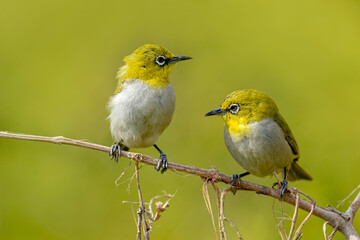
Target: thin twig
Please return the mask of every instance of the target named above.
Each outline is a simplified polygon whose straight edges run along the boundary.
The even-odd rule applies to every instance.
[[[312,206],[310,211],[306,217],[299,226],[295,233],[294,238],[295,239],[299,239],[302,234],[303,233],[301,231],[303,227],[310,218],[314,210],[315,206],[315,204],[316,204],[314,200],[312,200]]]
[[[281,215],[281,219],[282,219],[281,221],[283,234],[286,238],[287,234],[285,226],[285,221],[284,212],[283,201],[280,201]],[[295,199],[295,203],[296,205],[296,201]]]
[[[296,196],[300,196],[298,195],[301,194],[308,198],[311,201],[312,205],[311,209],[308,214],[299,226],[295,233],[294,237],[293,239],[295,240],[300,239],[301,235],[302,237],[302,233],[301,231],[303,227],[307,222],[310,218],[314,210],[316,202],[315,201],[315,200],[305,193],[299,190],[294,187],[289,187],[290,192],[296,195]]]
[[[222,238],[223,239],[227,239],[225,228],[225,221],[227,221],[230,225],[233,229],[234,228],[237,234],[239,239],[241,240],[243,239],[238,229],[235,225],[229,218],[225,217],[224,211],[225,199],[226,193],[232,190],[231,186],[227,188],[225,188],[221,193],[219,201],[219,227],[220,235]]]
[[[242,236],[239,231],[235,224],[228,218],[226,217],[224,217],[224,220],[228,222],[232,228],[234,228],[238,236],[239,240],[243,240]]]
[[[173,194],[169,194],[154,196],[156,197],[151,198],[149,204],[148,202],[149,207],[149,211],[152,218],[151,221],[157,221],[160,217],[160,213],[165,211],[166,208],[169,207],[169,201],[175,196],[176,192]],[[152,205],[154,200],[158,199],[159,198],[168,198],[168,199],[165,203],[159,202],[156,203],[156,213],[154,214],[152,210]]]
[[[226,240],[227,238],[227,237],[224,224],[225,219],[224,210],[224,205],[226,193],[229,190],[227,189],[232,189],[230,188],[226,188],[226,189],[222,191],[220,197],[218,197],[218,209],[219,227],[220,237],[222,240]]]
[[[136,162],[135,165],[136,179],[138,192],[139,202],[139,208],[138,213],[139,217],[138,226],[138,231],[137,240],[140,240],[141,238],[141,225],[143,229],[144,240],[149,240],[149,234],[147,225],[145,217],[145,209],[142,196],[140,185],[139,174],[139,169],[138,162]],[[139,233],[140,231],[140,235]]]
[[[205,202],[205,204],[209,213],[211,217],[213,227],[216,235],[216,239],[220,238],[218,236],[218,235],[216,227],[213,213],[211,203],[207,186],[207,181],[205,181],[202,188],[203,197]]]
[[[335,234],[338,229],[338,226],[335,227],[330,235],[327,237],[326,228],[326,227],[329,223],[327,220],[323,225],[323,232],[325,240],[332,240]]]
[[[227,239],[225,230],[222,223],[223,223],[222,219],[221,218],[221,206],[220,191],[218,187],[217,187],[213,181],[210,181],[215,191],[216,195],[217,202],[218,216],[219,231],[220,237],[221,240],[225,240]]]
[[[349,207],[345,213],[346,214],[349,216],[350,216],[350,220],[352,221],[356,213],[360,206],[360,192],[359,192],[352,203],[351,203]]]
[[[117,187],[125,182],[126,182],[126,181],[119,183],[120,180],[124,175],[131,165],[131,161],[130,161],[128,166],[126,168],[125,167],[123,171],[120,175],[115,181],[115,184]]]
[[[356,187],[347,197],[340,201],[338,205],[337,204],[337,208],[338,208],[344,204],[346,200],[348,200],[354,193],[360,189],[360,185]]]
[[[287,240],[287,238],[288,237],[284,236],[284,234],[280,225],[276,226],[278,227],[278,232],[282,240]]]
[[[291,224],[290,231],[287,239],[289,240],[291,239],[295,229],[295,225],[297,220],[299,205],[299,197],[300,199],[298,192],[296,195],[296,200],[294,212],[293,217],[291,220],[292,223]]]
[[[135,209],[134,211],[133,203],[131,199],[131,184],[136,174],[136,170],[130,179],[126,192],[127,191],[129,195],[129,200],[131,208],[134,221],[136,226],[137,226],[138,223],[137,222],[135,215]],[[124,201],[123,202],[124,204]]]

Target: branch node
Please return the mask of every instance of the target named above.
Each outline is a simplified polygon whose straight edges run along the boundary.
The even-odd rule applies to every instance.
[[[328,210],[337,214],[346,221],[349,221],[351,218],[348,214],[344,213],[329,205],[326,206],[328,206]]]

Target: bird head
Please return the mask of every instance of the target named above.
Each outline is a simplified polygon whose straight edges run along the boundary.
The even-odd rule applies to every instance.
[[[266,118],[270,118],[274,116],[279,111],[275,103],[271,97],[259,91],[249,89],[251,90],[245,90],[235,91],[229,94],[225,99],[219,108],[216,109],[205,114],[205,116],[219,115],[223,117],[224,122],[230,133],[233,132],[237,132],[241,133],[242,131],[247,129],[246,126],[249,122],[259,121]]]
[[[125,65],[119,69],[118,76],[119,80],[132,79],[139,79],[143,80],[150,85],[155,86],[163,86],[169,84],[169,75],[171,71],[177,62],[189,59],[192,57],[182,56],[176,56],[166,49],[158,45],[150,44],[145,44],[137,49],[130,55],[124,58]]]

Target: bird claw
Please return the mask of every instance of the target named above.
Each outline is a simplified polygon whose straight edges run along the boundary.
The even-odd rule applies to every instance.
[[[286,180],[285,180],[281,182],[281,186],[279,198],[280,200],[283,195],[287,190],[288,181]]]
[[[119,143],[119,142],[111,146],[111,149],[109,155],[110,153],[111,159],[116,158],[114,159],[115,163],[118,163],[118,159],[121,155],[121,147]]]
[[[240,180],[240,175],[238,174],[233,174],[231,177],[231,184],[230,182],[231,186],[232,187],[233,187],[236,180],[238,180],[238,184],[240,185],[241,179]]]
[[[234,187],[235,181],[238,181],[239,186],[241,182],[240,175],[238,174],[233,174],[231,177],[231,187]],[[234,196],[236,193],[236,189],[234,188],[232,188],[231,192],[232,192]]]
[[[287,190],[288,181],[285,178],[284,181],[280,182],[281,186],[280,188],[280,192],[279,199],[281,199],[281,198]],[[273,183],[272,188],[274,188],[274,187],[279,185],[278,182],[274,182],[276,183]]]
[[[163,173],[167,170],[168,166],[168,162],[166,154],[162,152],[161,154],[160,152],[160,155],[158,163],[156,167],[155,168],[156,171],[159,171],[161,168],[161,171],[159,172]]]

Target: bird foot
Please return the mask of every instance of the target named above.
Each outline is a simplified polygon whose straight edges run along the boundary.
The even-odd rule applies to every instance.
[[[284,181],[280,182],[281,186],[280,188],[280,192],[279,199],[281,199],[281,198],[287,190],[288,182],[286,179]],[[276,183],[273,183],[272,188],[274,188],[274,187],[279,185],[278,182],[274,182]]]
[[[232,187],[233,187],[236,180],[237,180],[239,185],[240,185],[241,181],[240,175],[238,174],[233,174],[231,177],[231,184],[230,182],[231,186]]]
[[[240,175],[238,174],[233,174],[231,177],[231,181],[230,185],[231,183],[231,189],[232,187],[231,191],[233,194],[234,196],[236,193],[236,188],[233,188],[236,180],[237,182],[238,180],[238,185],[240,185],[241,181]]]
[[[121,149],[120,142],[117,143],[111,146],[111,149],[109,154],[111,157],[112,160],[113,158],[116,164],[118,161],[118,159],[121,155]]]
[[[236,179],[238,182],[239,187],[241,183],[241,178],[250,174],[249,172],[244,172],[246,173],[238,174],[233,174],[231,177],[231,187],[235,187],[234,186]],[[233,188],[232,192],[235,196],[236,191],[237,190]]]
[[[158,163],[156,167],[155,168],[156,171],[159,171],[161,168],[161,171],[159,172],[163,173],[167,170],[168,164],[168,162],[167,157],[165,153],[161,152],[160,155]]]

